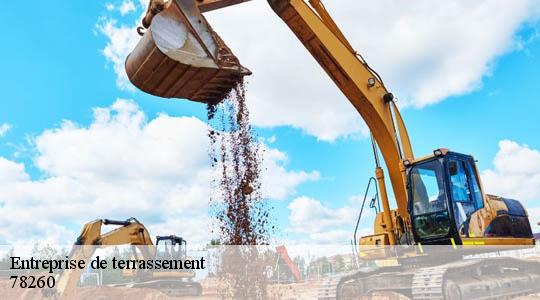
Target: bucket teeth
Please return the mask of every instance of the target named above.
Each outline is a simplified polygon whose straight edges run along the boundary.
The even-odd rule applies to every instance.
[[[149,7],[143,25],[148,28],[144,35],[126,60],[126,72],[130,81],[140,90],[153,95],[166,98],[179,98],[211,104],[219,103],[243,77],[252,73],[241,65],[237,58],[210,26],[193,0],[173,0],[166,2],[159,0],[153,0],[149,2]]]

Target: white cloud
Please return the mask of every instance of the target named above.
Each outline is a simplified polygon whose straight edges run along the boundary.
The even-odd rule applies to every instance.
[[[485,170],[481,174],[484,186],[485,192],[522,201],[528,212],[531,225],[534,231],[538,231],[537,223],[540,219],[540,151],[509,140],[501,140],[499,144],[499,150],[493,160],[494,168]],[[342,206],[335,208],[330,207],[313,198],[303,196],[295,199],[288,205],[289,215],[290,231],[301,236],[300,240],[308,241],[312,243],[345,243],[350,241],[362,198],[358,196],[349,197],[349,202]],[[366,202],[358,236],[372,234],[372,220],[374,216],[373,211],[367,207]]]
[[[353,232],[348,228],[346,229],[337,229],[329,230],[322,232],[316,232],[309,234],[310,240],[321,244],[345,244],[352,239]]]
[[[81,224],[96,218],[124,218],[135,216],[154,224],[162,223],[169,218],[187,218],[194,217],[203,220],[207,215],[208,188],[212,172],[208,165],[206,131],[206,124],[195,118],[177,118],[161,115],[148,122],[143,112],[131,101],[119,100],[108,108],[94,109],[94,121],[89,127],[81,127],[67,120],[58,128],[45,131],[35,139],[36,152],[35,165],[47,176],[40,180],[31,180],[24,170],[24,166],[4,159],[0,160],[1,177],[0,194],[3,204],[0,209],[1,237],[9,242],[19,239],[50,237],[51,232],[43,230],[49,225],[61,226],[72,235],[58,235],[58,242],[65,242],[68,236],[75,237]],[[186,238],[203,239],[208,231],[203,222],[197,233]],[[78,224],[73,229],[65,224]],[[39,216],[39,223],[35,225],[35,216]],[[181,234],[182,228],[176,228],[176,233]]]
[[[266,143],[267,142],[270,144],[272,144],[276,142],[277,138],[275,135],[273,135],[266,139]]]
[[[121,14],[123,16],[130,13],[135,11],[136,9],[135,4],[130,0],[126,0],[122,2],[119,8],[119,11]]]
[[[352,233],[351,229],[354,225],[354,221],[357,217],[358,210],[348,205],[338,208],[333,208],[323,205],[319,200],[303,196],[295,199],[288,205],[290,211],[289,220],[290,225],[293,232],[309,237],[310,241],[325,243],[329,242],[340,243],[346,243],[350,240]]]
[[[116,83],[119,88],[123,90],[134,91],[135,87],[130,82],[124,68],[125,59],[132,49],[133,50],[140,38],[136,31],[136,26],[133,26],[124,24],[118,25],[118,21],[114,19],[102,17],[96,26],[99,31],[109,39],[108,43],[102,51],[106,59],[113,64],[113,69],[117,77]]]
[[[195,243],[207,241],[210,237],[208,202],[213,171],[209,164],[208,151],[207,125],[195,117],[173,117],[163,114],[149,121],[135,102],[119,99],[110,107],[94,109],[94,119],[89,126],[81,126],[66,120],[57,128],[46,130],[35,138],[35,165],[44,177],[37,179],[31,179],[23,164],[0,157],[0,241],[11,243],[31,243],[37,240],[63,244],[71,242],[79,233],[83,223],[98,218],[120,218],[137,217],[152,229],[152,234],[178,234]],[[262,175],[265,180],[285,186],[271,195],[285,197],[294,191],[296,186],[310,178],[300,178],[305,172],[288,172],[281,166],[283,157],[268,156],[267,160],[273,173]],[[284,154],[274,149],[269,149],[270,153]],[[280,176],[279,180],[272,176]]]
[[[540,16],[540,3],[535,0],[524,0],[446,1],[435,5],[429,0],[417,0],[402,2],[384,0],[375,2],[357,1],[328,1],[327,7],[355,47],[383,77],[387,85],[400,98],[400,104],[420,107],[438,102],[450,96],[464,94],[480,87],[483,77],[489,75],[498,57],[510,51],[522,48],[526,41],[515,34],[525,22],[536,22]],[[265,1],[253,1],[206,14],[209,21],[247,67],[254,72],[249,84],[249,95],[253,123],[259,126],[271,127],[284,125],[298,128],[323,140],[333,140],[341,136],[362,133],[363,125],[356,112],[281,20],[273,12]],[[115,44],[126,42],[132,43],[132,39],[120,38],[117,33],[125,33],[125,27],[112,24],[112,28],[103,32],[112,39],[106,50],[112,53],[106,57],[116,64],[119,60],[123,69],[123,61],[127,53],[123,45]],[[123,70],[116,69],[121,87],[125,88]],[[131,33],[135,32],[131,23]]]
[[[401,2],[387,0],[374,2],[356,1],[330,1],[326,5],[353,44],[383,77],[386,83],[400,99],[401,104],[411,104],[419,107],[440,101],[448,96],[457,95],[471,91],[480,85],[482,77],[488,74],[496,58],[518,46],[520,39],[514,34],[525,20],[537,19],[540,14],[540,5],[534,0],[504,1],[454,1],[434,4],[425,0]],[[288,125],[299,128],[323,140],[331,140],[341,136],[361,131],[362,127],[357,114],[285,25],[274,14],[263,1],[254,1],[209,14],[208,19],[245,65],[253,71],[254,75],[250,82],[250,98],[254,123],[260,126]]]
[[[499,149],[493,161],[494,169],[490,169],[484,170],[481,174],[485,190],[487,193],[518,200],[524,205],[528,213],[531,226],[534,232],[538,232],[539,228],[537,224],[540,220],[540,152],[536,149],[531,149],[528,145],[522,144],[509,140],[503,140],[499,142]]]
[[[112,11],[116,8],[115,7],[112,3],[106,3],[105,6],[106,10],[108,11]]]
[[[11,182],[15,182],[28,179],[28,175],[26,174],[24,165],[19,163],[14,162],[6,159],[0,156],[0,182],[4,182],[8,183]]]
[[[301,184],[308,181],[316,181],[320,179],[320,174],[316,171],[309,172],[301,171],[289,171],[284,167],[288,160],[286,154],[276,149],[264,147],[264,153],[262,181],[262,191],[265,196],[272,199],[283,199],[295,193],[295,188]]]
[[[0,124],[0,137],[4,136],[11,128],[12,126],[10,124],[4,123],[2,124]]]
[[[482,179],[487,193],[498,195],[504,197],[508,197],[523,201],[530,202],[536,200],[540,200],[540,152],[525,145],[509,140],[503,140],[499,142],[499,149],[493,161],[494,169],[490,169],[482,171]]]
[[[540,207],[527,207],[527,211],[530,223],[533,233],[535,233],[540,232],[540,227],[538,224],[540,221]]]

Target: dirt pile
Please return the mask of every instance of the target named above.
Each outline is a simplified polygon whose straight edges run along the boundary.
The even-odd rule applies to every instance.
[[[303,300],[318,299],[318,289],[317,283],[311,282],[303,282],[305,283],[283,284],[274,284],[269,286],[268,289],[269,299],[274,300]]]
[[[17,286],[13,287],[13,280],[0,280],[0,299],[39,299],[43,298],[40,290],[36,289],[23,289]]]

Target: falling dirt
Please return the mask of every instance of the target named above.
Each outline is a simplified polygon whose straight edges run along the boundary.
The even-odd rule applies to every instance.
[[[235,247],[224,247],[218,272],[220,279],[219,293],[222,299],[267,299],[267,279],[264,274],[267,263],[263,254],[253,245],[265,245],[269,243],[270,234],[269,209],[261,194],[261,183],[260,179],[262,164],[262,157],[260,145],[255,136],[249,121],[249,112],[245,102],[246,90],[244,82],[239,82],[224,100],[218,105],[208,106],[209,137],[211,146],[209,153],[212,165],[219,175],[213,185],[213,191],[211,201],[212,212],[216,221],[216,229],[221,245],[230,245]]]
[[[224,101],[217,105],[208,105],[209,135],[211,146],[209,152],[213,167],[218,169],[219,177],[214,183],[212,198],[212,211],[217,221],[217,229],[221,243],[227,245],[260,245],[269,243],[270,226],[269,217],[269,209],[261,194],[261,187],[260,176],[262,164],[261,149],[249,122],[249,113],[245,100],[246,90],[244,82],[240,82],[233,89]]]

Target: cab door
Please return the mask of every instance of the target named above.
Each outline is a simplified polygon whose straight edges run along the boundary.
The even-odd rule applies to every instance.
[[[471,215],[476,211],[483,207],[483,200],[481,191],[479,186],[476,172],[472,160],[467,157],[449,157],[447,161],[447,167],[448,175],[450,207],[457,231],[460,237],[468,237],[468,227]]]

